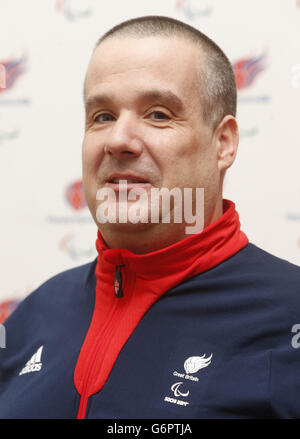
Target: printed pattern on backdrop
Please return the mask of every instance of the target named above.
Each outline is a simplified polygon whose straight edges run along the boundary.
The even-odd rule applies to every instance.
[[[4,321],[22,299],[46,280],[61,271],[93,260],[96,256],[96,228],[84,199],[81,176],[81,147],[84,130],[84,112],[82,94],[84,76],[95,42],[109,28],[128,18],[145,15],[165,15],[179,19],[197,28],[216,41],[225,52],[232,63],[238,90],[238,118],[240,137],[238,156],[225,181],[224,196],[234,201],[241,218],[242,228],[253,242],[273,254],[300,265],[300,199],[298,119],[300,112],[300,0],[253,1],[219,0],[154,0],[150,2],[135,0],[124,2],[117,0],[105,3],[94,0],[51,0],[47,2],[4,0],[0,7],[0,172],[2,216],[0,232],[2,272],[0,294],[0,323]]]

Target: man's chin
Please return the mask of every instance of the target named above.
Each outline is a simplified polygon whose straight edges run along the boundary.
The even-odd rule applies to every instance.
[[[111,227],[117,226],[126,229],[128,228],[129,230],[140,227],[142,228],[146,227],[152,222],[150,207],[148,202],[144,203],[129,202],[123,203],[114,203],[102,202],[97,205],[95,217],[98,224],[105,225],[111,225]]]
[[[97,225],[100,231],[103,235],[108,233],[111,235],[117,233],[141,233],[139,232],[150,230],[153,226],[153,224],[149,223],[144,223],[140,222],[133,224],[135,223],[125,222],[127,223],[115,221],[117,222],[113,223],[109,223],[101,224],[97,222]]]

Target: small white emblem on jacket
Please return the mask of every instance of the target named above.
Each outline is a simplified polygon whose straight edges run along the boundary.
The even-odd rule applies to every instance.
[[[30,359],[26,364],[19,374],[20,375],[31,372],[36,372],[41,370],[42,366],[41,358],[43,347],[44,346],[40,346],[33,356]]]
[[[194,373],[195,373],[201,369],[207,367],[211,362],[212,354],[207,358],[205,358],[205,354],[202,356],[193,356],[188,358],[184,363],[184,368],[187,374]]]

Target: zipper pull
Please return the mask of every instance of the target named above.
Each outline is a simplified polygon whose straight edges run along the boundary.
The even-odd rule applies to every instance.
[[[122,278],[121,267],[125,266],[123,265],[117,265],[116,268],[114,284],[115,297],[120,298],[124,296],[122,286]]]

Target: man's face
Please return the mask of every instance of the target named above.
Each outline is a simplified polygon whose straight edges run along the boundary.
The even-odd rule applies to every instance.
[[[148,191],[153,187],[160,188],[205,188],[205,202],[214,203],[219,194],[220,177],[217,162],[217,155],[212,143],[212,130],[203,122],[199,86],[199,75],[196,67],[199,62],[199,51],[191,44],[180,38],[149,37],[141,38],[122,37],[109,39],[100,44],[93,54],[86,77],[86,124],[83,145],[83,183],[88,206],[101,232],[105,234],[106,227],[115,227],[118,231],[115,224],[99,225],[96,219],[96,211],[99,203],[96,199],[97,191],[104,187],[111,187],[118,194],[118,179],[127,180],[128,188],[139,187]]]

